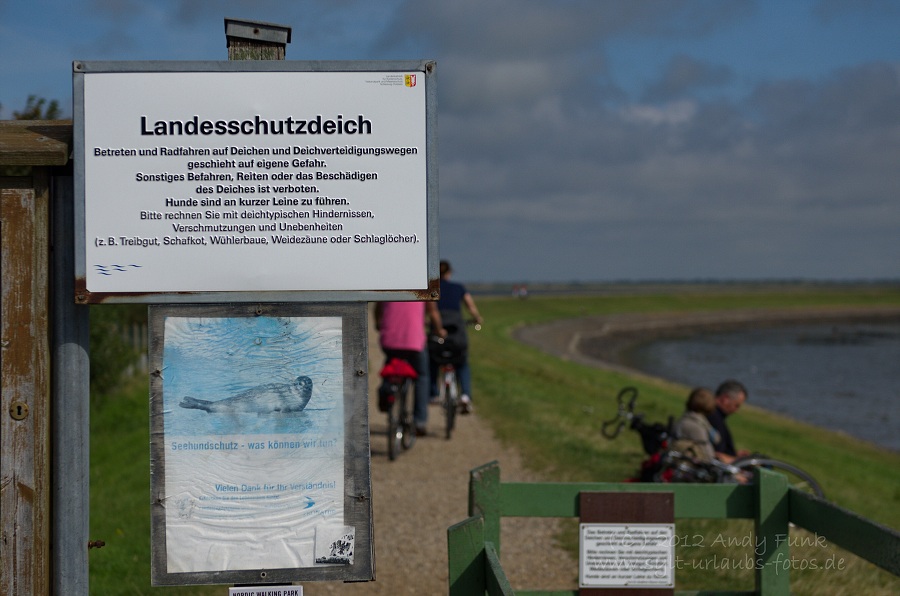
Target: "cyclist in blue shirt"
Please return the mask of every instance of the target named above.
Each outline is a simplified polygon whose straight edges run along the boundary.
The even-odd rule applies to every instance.
[[[462,336],[461,345],[467,345],[465,338],[465,323],[462,313],[462,307],[465,306],[471,316],[480,325],[483,320],[471,295],[462,284],[451,281],[452,269],[448,261],[442,260],[440,264],[440,296],[437,305],[444,328],[450,333],[454,331]],[[471,376],[466,350],[460,363],[456,366],[461,388],[461,400],[462,413],[466,414],[472,412],[471,383]],[[431,390],[432,396],[438,396],[438,364],[432,361],[430,365],[431,371]]]

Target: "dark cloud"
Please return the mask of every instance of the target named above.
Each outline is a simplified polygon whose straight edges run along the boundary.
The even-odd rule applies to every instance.
[[[552,10],[541,0],[499,0],[488,4],[475,0],[452,2],[415,0],[402,3],[394,13],[396,17],[373,46],[377,54],[392,55],[398,48],[423,50],[441,63],[441,110],[464,111],[513,104],[534,104],[562,89],[566,90],[564,100],[576,100],[578,92],[593,101],[623,97],[622,93],[609,77],[605,46],[612,38],[657,36],[701,36],[720,24],[730,22],[747,12],[752,3],[744,1],[695,1],[649,0],[641,2],[620,2],[589,0],[571,0],[554,4]]]
[[[682,96],[689,92],[694,90],[723,85],[733,80],[733,71],[725,65],[716,65],[681,54],[673,57],[666,67],[659,81],[649,87],[645,92],[644,97],[645,101],[653,101],[668,100]]]
[[[753,10],[754,2],[747,0],[647,0],[640,2],[621,2],[614,0],[568,0],[554,3],[552,7],[540,0],[499,0],[488,3],[477,0],[462,0],[455,2],[408,0],[397,12],[397,23],[383,36],[384,43],[410,35],[427,39],[437,50],[476,56],[490,55],[503,60],[539,55],[579,52],[616,36],[635,35],[697,36],[706,34],[718,26],[746,15]]]
[[[870,64],[839,71],[822,81],[787,81],[762,84],[746,104],[721,100],[705,103],[694,100],[661,105],[643,104],[567,111],[559,94],[535,103],[544,109],[522,107],[458,118],[442,137],[453,147],[442,161],[442,227],[451,233],[441,246],[467,252],[454,238],[459,227],[508,238],[508,243],[483,238],[498,251],[522,251],[521,238],[543,239],[529,261],[545,264],[542,274],[564,279],[586,273],[562,258],[563,253],[588,263],[588,254],[616,255],[615,264],[605,259],[590,273],[601,278],[629,278],[628,271],[649,277],[736,277],[823,277],[843,268],[860,276],[880,277],[900,275],[900,264],[883,254],[898,254],[900,217],[893,194],[900,185],[900,171],[892,165],[900,162],[900,104],[897,66]]]
[[[763,118],[772,124],[775,131],[781,130],[794,135],[799,133],[814,134],[820,131],[853,130],[859,131],[877,129],[884,127],[895,127],[900,120],[900,64],[877,63],[842,69],[833,74],[822,83],[806,80],[776,81],[760,85],[751,99],[753,106],[759,110]]]
[[[865,243],[896,255],[900,242],[889,230],[900,226],[890,189],[900,187],[900,175],[889,164],[900,158],[900,143],[896,64],[866,64],[838,71],[820,80],[765,81],[747,98],[705,100],[696,92],[736,82],[732,67],[681,54],[673,57],[639,102],[629,101],[607,68],[605,44],[613,36],[701,36],[753,11],[752,3],[709,5],[677,3],[591,3],[580,6],[576,16],[548,15],[544,27],[521,39],[510,33],[531,27],[537,5],[527,3],[518,11],[500,9],[490,16],[473,4],[418,4],[399,15],[398,26],[432,38],[439,57],[442,248],[472,267],[470,274],[483,279],[496,268],[484,264],[485,253],[498,262],[525,263],[536,279],[675,277],[825,277],[842,267],[861,276],[897,276],[899,264],[880,256],[866,260]]]

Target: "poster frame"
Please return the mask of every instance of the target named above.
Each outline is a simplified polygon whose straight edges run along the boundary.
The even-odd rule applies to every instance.
[[[374,554],[367,388],[368,380],[367,313],[365,303],[340,304],[318,303],[286,304],[258,304],[154,305],[149,308],[150,341],[149,364],[150,392],[151,540],[151,581],[153,586],[208,584],[286,584],[305,581],[369,581],[374,579]],[[343,399],[343,465],[344,469],[343,524],[355,528],[354,556],[351,564],[343,565],[243,570],[218,570],[169,573],[166,534],[167,515],[166,470],[166,440],[163,402],[166,375],[164,358],[166,321],[168,317],[202,317],[241,318],[274,317],[340,317],[341,332]]]

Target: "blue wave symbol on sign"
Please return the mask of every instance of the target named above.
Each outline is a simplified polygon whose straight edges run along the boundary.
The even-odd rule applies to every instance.
[[[109,276],[115,273],[122,273],[143,267],[136,264],[123,265],[115,264],[107,265],[95,264],[94,267],[98,274]]]

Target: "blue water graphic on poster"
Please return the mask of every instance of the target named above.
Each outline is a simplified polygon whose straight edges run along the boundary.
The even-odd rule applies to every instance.
[[[330,329],[328,319],[314,318],[167,318],[164,355],[164,395],[165,431],[167,435],[283,433],[306,432],[326,422],[329,413],[342,397],[341,342],[340,327]]]
[[[344,439],[342,330],[340,317],[166,317],[162,369],[165,460],[167,565],[169,573],[232,570],[313,567],[316,530],[343,528]]]

